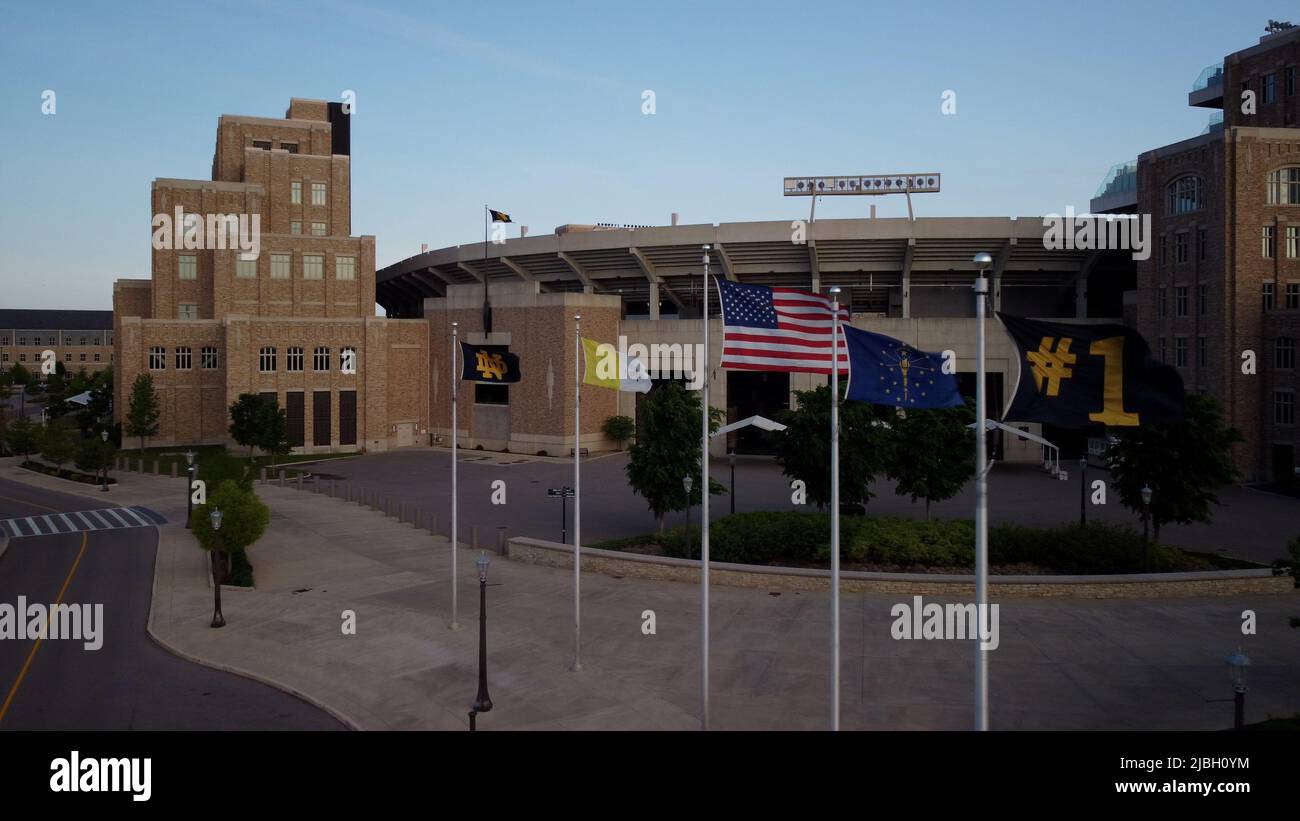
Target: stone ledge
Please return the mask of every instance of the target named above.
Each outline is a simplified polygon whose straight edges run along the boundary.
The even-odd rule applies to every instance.
[[[989,593],[992,598],[1165,598],[1293,592],[1295,584],[1290,576],[1275,576],[1270,568],[1161,574],[989,576]],[[840,575],[842,592],[917,594],[972,598],[975,591],[974,576],[933,574],[844,571]],[[582,569],[606,575],[699,583],[699,561],[586,548],[582,552]],[[830,588],[829,570],[764,566],[711,562],[710,582],[727,586],[798,591],[824,591]],[[572,545],[516,536],[507,541],[507,558],[521,563],[560,568],[573,568]]]

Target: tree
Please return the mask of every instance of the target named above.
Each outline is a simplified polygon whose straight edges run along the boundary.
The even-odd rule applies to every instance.
[[[231,420],[228,430],[231,437],[239,444],[249,447],[249,458],[253,456],[253,448],[257,444],[264,400],[257,394],[246,393],[240,395],[237,400],[229,409]]]
[[[967,427],[975,418],[969,399],[966,405],[952,408],[900,410],[890,422],[892,431],[886,457],[886,474],[896,481],[896,494],[910,495],[913,502],[924,498],[927,521],[929,517],[931,502],[950,498],[959,492],[974,471],[975,433]]]
[[[226,578],[231,554],[244,551],[262,537],[270,521],[270,511],[251,489],[241,487],[236,481],[226,480],[209,493],[206,503],[194,508],[192,520],[192,530],[201,548],[210,554],[214,578],[214,601],[215,613],[221,613],[220,589]],[[212,528],[211,513],[212,509],[219,509],[222,515],[220,529]],[[214,627],[219,625],[214,614]]]
[[[649,509],[659,518],[659,531],[663,533],[667,512],[686,508],[688,500],[682,479],[689,474],[693,481],[690,503],[698,503],[701,499],[702,480],[701,455],[701,400],[699,392],[688,391],[679,384],[673,382],[659,385],[647,395],[639,410],[643,420],[643,431],[631,448],[626,474],[633,491],[647,499]],[[710,432],[719,428],[722,413],[720,409],[710,408]],[[725,492],[725,487],[711,480],[711,494]]]
[[[76,449],[74,463],[77,468],[83,471],[98,475],[101,470],[106,481],[108,472],[112,465],[118,449],[111,440],[105,441],[99,436],[82,439]]]
[[[131,391],[125,429],[126,435],[140,438],[140,451],[144,451],[144,439],[157,433],[160,414],[160,406],[151,375],[147,373],[141,373],[135,378]]]
[[[41,448],[40,455],[42,459],[55,465],[58,471],[62,472],[63,465],[73,460],[77,449],[77,441],[70,425],[61,421],[55,421],[47,424],[41,437]]]
[[[59,418],[65,415],[69,409],[66,401],[69,395],[69,385],[64,375],[57,372],[48,378],[45,406],[47,419],[51,420]]]
[[[113,378],[111,365],[90,379],[90,396],[88,404],[77,415],[77,421],[84,435],[89,435],[103,428],[104,421],[110,417],[112,412]]]
[[[31,454],[40,448],[41,432],[40,426],[25,417],[20,417],[9,424],[6,434],[7,447],[14,453],[22,455],[26,462]]]
[[[285,410],[279,407],[276,399],[268,398],[263,401],[262,407],[258,415],[258,434],[256,440],[257,447],[271,456],[271,464],[274,468],[276,455],[287,455],[291,450],[288,435],[287,415]]]
[[[24,386],[31,382],[31,372],[20,363],[15,363],[10,371],[12,384]]]
[[[822,508],[829,504],[831,496],[830,455],[830,388],[821,386],[809,391],[796,391],[797,409],[782,412],[778,417],[788,428],[774,437],[778,462],[787,476],[804,482],[808,498]],[[869,486],[876,474],[884,471],[886,454],[889,444],[889,420],[880,418],[872,404],[842,401],[840,409],[840,501],[843,506],[862,507],[872,495]]]
[[[1169,522],[1186,523],[1211,521],[1211,504],[1218,504],[1216,489],[1237,480],[1237,473],[1230,455],[1230,446],[1244,440],[1240,432],[1226,424],[1218,401],[1208,395],[1186,394],[1184,401],[1184,417],[1176,422],[1119,429],[1117,440],[1106,452],[1106,459],[1112,474],[1112,483],[1124,506],[1139,513],[1143,510],[1141,488],[1146,484],[1153,490],[1150,515],[1157,541],[1161,525]]]
[[[602,431],[606,437],[617,443],[621,451],[623,444],[635,436],[635,423],[631,418],[623,415],[615,415],[606,419],[602,425]]]

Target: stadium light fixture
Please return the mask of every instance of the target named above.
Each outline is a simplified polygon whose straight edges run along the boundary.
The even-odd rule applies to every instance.
[[[941,176],[938,172],[873,175],[785,177],[783,181],[783,196],[812,196],[812,206],[810,210],[810,222],[815,221],[815,207],[817,196],[839,196],[903,194],[907,197],[909,220],[914,219],[910,196],[914,193],[938,193],[941,188]]]

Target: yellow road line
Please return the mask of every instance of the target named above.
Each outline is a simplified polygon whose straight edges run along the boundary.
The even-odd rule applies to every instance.
[[[28,671],[36,653],[43,642],[43,638],[38,638],[29,653],[0,710],[0,722],[2,722],[14,698]],[[83,532],[80,549],[67,575],[54,603],[56,605],[60,604],[85,552],[88,542],[88,533]],[[18,617],[23,617],[20,613]]]

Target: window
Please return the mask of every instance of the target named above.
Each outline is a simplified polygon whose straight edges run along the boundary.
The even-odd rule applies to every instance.
[[[71,362],[72,360],[72,354],[70,353],[65,353],[65,357],[64,361],[67,362]]]
[[[290,154],[298,154],[299,143],[293,142],[291,143],[287,142],[280,142],[280,148],[287,151]]]
[[[335,256],[336,279],[341,280],[355,280],[355,257],[349,256]]]
[[[1160,248],[1159,259],[1161,266],[1166,265],[1168,256],[1167,252],[1168,248],[1168,240],[1167,236],[1162,235],[1160,239]]]
[[[72,336],[64,336],[64,342],[65,346],[72,346]]]
[[[1181,232],[1175,235],[1175,255],[1176,263],[1181,264],[1188,262],[1189,256],[1189,237],[1187,232]]]
[[[1195,211],[1201,209],[1202,191],[1203,185],[1200,177],[1193,175],[1186,175],[1175,180],[1166,187],[1166,214],[1181,214]]]
[[[79,344],[84,347],[87,343],[87,339],[85,336],[81,336],[80,338],[80,342]]]
[[[326,184],[323,182],[313,182],[311,186],[311,205],[320,206],[326,205]]]
[[[1175,367],[1184,368],[1188,366],[1188,340],[1184,337],[1177,337],[1175,340]]]
[[[271,346],[265,346],[260,349],[259,358],[259,371],[264,372],[276,372],[276,349]]]
[[[1263,258],[1274,258],[1276,255],[1276,226],[1262,226],[1262,243],[1261,250]]]
[[[291,182],[291,204],[301,204],[302,200],[302,182],[297,180]]]
[[[243,259],[242,254],[236,257],[236,278],[248,278],[255,279],[257,276],[257,259]]]
[[[21,346],[26,346],[27,344],[27,338],[24,336],[20,337],[19,338],[19,342],[17,343]]]
[[[178,260],[178,274],[180,279],[185,280],[197,280],[197,256],[193,255],[179,255]]]
[[[188,346],[176,347],[175,356],[176,370],[192,370],[192,349]]]
[[[101,354],[96,352],[93,356],[93,361],[97,363],[101,362]]]
[[[1208,341],[1206,336],[1199,336],[1197,340],[1197,367],[1204,368],[1208,367]]]
[[[1262,309],[1265,311],[1273,310],[1275,306],[1275,284],[1271,282],[1267,282],[1262,284]]]
[[[303,348],[295,346],[287,348],[286,359],[286,370],[292,372],[303,372],[304,356]]]
[[[272,144],[270,140],[255,140],[252,141],[253,148],[264,150],[271,150]]]
[[[1165,318],[1167,310],[1167,288],[1162,286],[1158,289],[1157,304],[1157,318],[1161,319]]]
[[[214,370],[218,368],[218,354],[216,346],[204,346],[201,349],[200,368],[204,370]]]
[[[25,362],[27,361],[27,357],[26,353],[20,353],[20,357],[19,361],[21,362]]]
[[[0,361],[8,362],[10,360],[10,356],[9,352],[5,351],[0,356]]]
[[[1300,165],[1273,170],[1268,176],[1267,195],[1267,205],[1293,205],[1300,204]]]
[[[1295,423],[1295,393],[1290,390],[1275,390],[1273,394],[1274,416],[1274,423],[1281,425],[1291,425]]]
[[[330,356],[330,349],[327,347],[315,347],[313,355],[313,371],[322,372],[329,370]]]
[[[1208,246],[1206,229],[1202,228],[1198,230],[1198,256],[1200,260],[1207,260],[1207,250]]]
[[[1286,256],[1289,258],[1296,258],[1300,253],[1300,226],[1287,226],[1285,231],[1286,247]]]
[[[304,255],[303,260],[303,279],[323,279],[323,256],[319,255]]]
[[[1294,338],[1286,337],[1279,337],[1275,340],[1274,347],[1274,367],[1280,369],[1293,369],[1295,365],[1296,344]]]
[[[291,234],[296,235],[302,234],[302,221],[290,221],[290,230]]]
[[[1276,102],[1276,73],[1269,73],[1262,78],[1262,96],[1264,104],[1270,104]]]
[[[1199,284],[1197,287],[1197,312],[1199,316],[1206,316],[1208,308],[1208,286],[1205,284]]]
[[[85,362],[86,360],[86,354],[84,353],[80,353],[79,356],[79,361],[81,362]]]
[[[340,349],[340,369],[342,373],[352,375],[356,373],[358,364],[356,351],[355,347],[347,346]]]
[[[52,336],[48,338],[48,344],[53,347],[56,343],[56,337]]]
[[[326,236],[326,223],[322,222],[311,222],[311,234],[314,236]]]
[[[1286,284],[1285,295],[1285,304],[1287,309],[1300,309],[1300,283],[1292,282]]]
[[[4,337],[0,337],[0,346],[8,346],[10,343],[10,337],[6,336],[2,336]]]
[[[1290,66],[1285,68],[1284,73],[1284,94],[1289,97],[1295,94],[1295,66]]]
[[[149,355],[149,370],[165,370],[165,348],[157,346],[150,348]]]
[[[1175,290],[1176,294],[1175,298],[1176,316],[1180,317],[1184,317],[1188,316],[1188,286],[1178,286]]]
[[[194,320],[198,319],[198,305],[194,303],[180,303],[178,307],[178,318],[184,320]]]
[[[290,278],[290,264],[291,256],[288,254],[271,254],[271,278],[278,279],[285,279]]]

